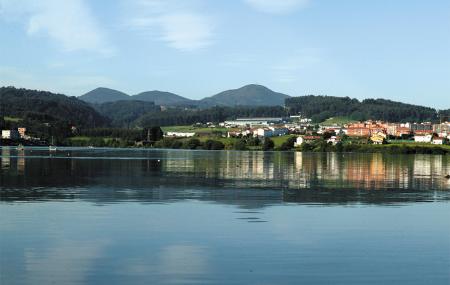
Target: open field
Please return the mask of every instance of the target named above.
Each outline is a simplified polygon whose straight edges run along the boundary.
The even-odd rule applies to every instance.
[[[337,117],[333,117],[328,119],[321,123],[323,125],[343,125],[349,123],[354,122],[356,121],[349,118],[350,117],[339,116]]]
[[[14,117],[4,116],[4,120],[6,121],[13,122],[19,122],[23,120],[20,118]]]
[[[279,147],[291,137],[297,137],[297,135],[285,135],[283,136],[279,136],[270,138],[273,140],[273,141],[275,145],[275,148]]]

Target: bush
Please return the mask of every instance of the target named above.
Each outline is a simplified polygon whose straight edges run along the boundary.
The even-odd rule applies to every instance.
[[[247,148],[246,141],[244,139],[240,139],[236,141],[233,146],[233,149],[238,150],[246,150]]]
[[[273,141],[269,138],[265,138],[263,143],[262,150],[265,151],[273,150],[275,145]]]
[[[225,148],[225,146],[222,142],[213,140],[207,140],[204,144],[204,149],[209,150],[221,150]]]
[[[183,144],[183,147],[189,149],[197,149],[200,145],[201,147],[201,142],[197,139],[196,138],[192,138],[190,139]]]
[[[247,145],[250,146],[259,146],[261,143],[260,139],[257,137],[251,137],[247,139]]]
[[[290,150],[294,147],[294,144],[296,140],[296,137],[290,137],[283,143],[282,144],[279,149],[283,151]]]

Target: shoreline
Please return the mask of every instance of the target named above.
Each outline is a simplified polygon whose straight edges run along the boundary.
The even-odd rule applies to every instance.
[[[298,147],[289,149],[284,149],[276,148],[264,150],[260,147],[254,147],[243,149],[224,148],[220,149],[209,149],[200,147],[192,148],[178,147],[174,148],[168,147],[157,147],[151,146],[147,147],[143,146],[128,146],[124,147],[118,146],[94,146],[93,148],[118,149],[169,150],[179,150],[210,151],[249,151],[272,152],[291,152],[314,153],[370,153],[393,154],[420,154],[443,155],[450,155],[450,145],[429,145],[409,143],[400,143],[398,144],[370,145],[351,145],[345,146],[341,149],[336,149],[336,146],[329,145],[326,149],[319,148],[313,149],[302,149],[302,147]],[[91,149],[93,147],[78,145],[57,145],[58,148],[80,148]],[[27,148],[45,148],[49,145],[33,145],[21,144]],[[13,143],[5,145],[0,145],[0,148],[7,147],[15,148],[21,143]]]

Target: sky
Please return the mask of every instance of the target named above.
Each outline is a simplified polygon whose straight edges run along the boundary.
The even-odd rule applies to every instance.
[[[154,90],[169,91],[193,99],[198,99],[248,84],[261,84],[273,90],[295,96],[310,94],[363,98],[383,98],[442,109],[450,108],[450,0],[382,0],[372,1],[350,0],[123,0],[0,0],[0,85],[46,90],[74,96],[81,95],[99,86],[113,88],[132,95],[143,91]]]

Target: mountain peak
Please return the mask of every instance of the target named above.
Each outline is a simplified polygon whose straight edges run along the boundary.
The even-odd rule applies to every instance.
[[[211,97],[206,98],[201,100],[202,103],[206,105],[215,105],[234,106],[238,105],[247,106],[284,106],[284,100],[289,97],[288,95],[272,91],[272,90],[262,85],[254,84],[249,84],[236,89],[227,90],[219,93]]]
[[[154,102],[157,105],[171,105],[184,104],[188,104],[193,101],[191,100],[176,94],[169,92],[164,91],[152,90],[153,91],[148,91],[142,92],[131,97],[133,100],[150,101]]]
[[[104,87],[99,87],[90,91],[85,94],[80,96],[79,99],[83,100],[83,101],[91,103],[101,103],[117,101],[122,100],[129,100],[130,96],[120,91]]]

